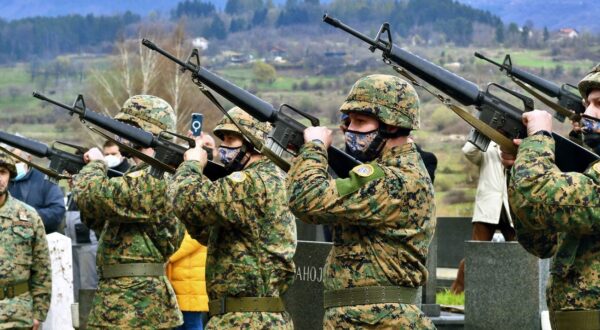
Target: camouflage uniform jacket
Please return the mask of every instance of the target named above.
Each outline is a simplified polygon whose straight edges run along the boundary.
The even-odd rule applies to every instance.
[[[326,269],[325,290],[332,290],[364,286],[393,286],[418,287],[425,283],[428,275],[425,264],[429,244],[435,227],[433,189],[430,179],[414,144],[406,144],[384,152],[378,159],[368,165],[373,169],[372,173],[357,171],[358,167],[350,173],[350,178],[333,180],[327,173],[326,151],[322,143],[311,142],[304,145],[297,160],[289,173],[288,191],[291,210],[302,220],[309,223],[333,225],[334,246],[327,260]]]
[[[51,296],[51,268],[48,247],[44,227],[41,219],[33,208],[15,199],[7,193],[7,198],[4,205],[0,206],[0,286],[10,285],[22,281],[29,281],[30,292],[15,297],[0,300],[0,329],[9,329],[21,327],[32,327],[34,318],[40,321],[45,321],[50,304]]]
[[[287,199],[285,191],[285,174],[269,160],[261,159],[251,164],[242,171],[233,173],[226,177],[212,182],[202,174],[202,169],[197,161],[186,161],[179,167],[170,187],[170,194],[174,201],[174,209],[192,237],[207,245],[208,249],[206,272],[207,288],[210,301],[225,297],[264,297],[281,296],[292,283],[295,272],[293,258],[296,247],[296,226],[294,217],[287,207]]]
[[[600,165],[598,161],[584,173],[563,173],[554,165],[554,140],[544,136],[533,136],[523,140],[513,167],[509,191],[510,204],[516,216],[515,227],[519,243],[529,252],[541,258],[554,257],[551,273],[551,277],[547,290],[547,302],[550,310],[600,310],[599,294],[600,290],[600,257]]]
[[[389,149],[373,162],[359,166],[352,170],[349,178],[333,180],[328,174],[326,150],[321,142],[310,142],[303,146],[297,159],[289,172],[288,191],[290,198],[290,209],[302,220],[309,223],[333,225],[333,247],[326,262],[324,284],[325,290],[337,290],[347,288],[369,286],[391,286],[418,287],[425,283],[428,275],[425,263],[429,244],[435,228],[433,186],[415,145],[411,143]],[[372,304],[329,308],[325,312],[324,329],[388,328],[435,329],[433,325],[414,304]]]
[[[135,263],[166,263],[168,259],[179,247],[184,235],[184,227],[174,215],[170,201],[166,197],[167,179],[158,180],[149,174],[149,166],[144,164],[133,167],[122,177],[109,179],[106,175],[106,164],[102,161],[94,161],[86,165],[75,178],[73,191],[75,200],[81,212],[83,221],[92,229],[101,232],[97,254],[97,264],[99,275],[105,265]],[[88,325],[95,327],[145,328],[170,328],[182,324],[182,315],[179,310],[173,289],[165,276],[158,277],[125,277],[100,279],[98,291],[94,299]]]

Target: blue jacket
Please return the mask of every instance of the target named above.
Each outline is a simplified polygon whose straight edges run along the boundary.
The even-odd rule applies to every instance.
[[[64,216],[66,211],[64,203],[64,196],[60,188],[55,184],[45,179],[45,175],[35,169],[30,169],[28,173],[21,179],[17,181],[11,180],[9,187],[10,194],[15,198],[35,208],[39,214],[43,221],[46,233],[51,233],[56,231]]]

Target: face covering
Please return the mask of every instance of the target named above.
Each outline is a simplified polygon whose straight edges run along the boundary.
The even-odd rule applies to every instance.
[[[16,169],[17,173],[16,177],[12,180],[17,181],[18,181],[22,179],[27,173],[27,167],[25,163],[20,162],[15,164]]]
[[[237,156],[241,150],[241,146],[239,147],[230,147],[220,146],[219,149],[219,156],[222,163],[225,167],[228,167],[234,160]]]
[[[109,168],[113,168],[117,166],[121,163],[121,158],[117,156],[113,155],[106,155],[104,158],[104,159],[107,164]]]
[[[385,143],[385,140],[380,135],[377,129],[367,132],[361,132],[349,130],[344,131],[345,135],[346,151],[351,155],[361,161],[366,162],[374,160],[379,154]]]
[[[593,133],[598,130],[600,130],[600,121],[593,120],[586,118],[582,118],[581,122],[582,126],[582,131],[584,134],[588,134]]]

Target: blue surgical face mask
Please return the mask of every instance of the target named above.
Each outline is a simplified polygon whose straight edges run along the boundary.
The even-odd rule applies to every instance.
[[[24,163],[20,162],[15,164],[16,169],[17,173],[16,177],[12,180],[17,181],[18,181],[22,179],[27,173],[27,165]]]
[[[239,147],[231,147],[221,146],[218,148],[219,152],[219,156],[222,163],[225,167],[226,167],[232,163],[237,156],[241,150],[241,146]]]

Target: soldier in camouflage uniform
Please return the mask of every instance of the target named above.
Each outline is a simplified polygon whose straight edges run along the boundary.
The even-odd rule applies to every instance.
[[[366,163],[354,168],[346,179],[334,179],[328,174],[327,149],[331,143],[331,131],[323,127],[311,127],[304,131],[305,143],[290,171],[287,188],[292,212],[307,223],[333,225],[333,246],[325,265],[324,329],[435,329],[434,325],[414,303],[418,288],[427,281],[426,258],[429,244],[435,228],[433,187],[423,162],[413,143],[407,141],[410,131],[419,127],[419,99],[413,87],[404,80],[389,75],[371,75],[360,79],[355,83],[340,110],[349,116],[349,125],[345,129],[346,151]]]
[[[164,265],[180,245],[184,235],[184,227],[173,214],[171,202],[166,197],[167,183],[165,178],[159,179],[149,175],[149,166],[134,157],[135,166],[131,167],[123,176],[109,179],[107,175],[107,166],[99,149],[93,148],[84,155],[84,160],[88,163],[75,178],[73,190],[75,200],[81,212],[83,222],[90,228],[101,233],[97,254],[97,266],[100,277],[98,289],[93,301],[88,324],[88,328],[142,329],[155,328],[170,328],[183,324],[182,315],[178,307],[175,294],[165,274]],[[127,100],[115,118],[139,127],[156,135],[165,130],[173,131],[175,127],[175,114],[170,105],[158,97],[146,95],[137,95]],[[153,155],[154,151],[148,148],[137,148],[146,154]]]
[[[207,329],[293,329],[291,316],[286,312],[280,297],[292,283],[295,272],[293,258],[296,247],[296,233],[295,218],[288,209],[285,188],[285,173],[254,149],[229,118],[224,117],[214,129],[214,134],[223,141],[218,151],[222,162],[231,174],[213,182],[202,174],[208,156],[199,143],[195,149],[188,150],[184,156],[186,161],[179,166],[169,191],[174,200],[174,209],[192,237],[208,247],[206,274],[210,316]],[[228,112],[229,116],[255,138],[263,140],[270,129],[270,124],[260,122],[237,107]]]
[[[554,257],[549,284],[547,290],[547,302],[550,312],[552,328],[556,330],[569,329],[600,329],[600,207],[598,203],[600,199],[600,162],[595,163],[583,173],[562,173],[555,164],[555,143],[550,133],[552,129],[552,116],[544,111],[536,110],[523,115],[523,121],[527,127],[528,137],[521,141],[515,141],[519,146],[509,186],[509,196],[511,207],[516,216],[514,222],[519,243],[532,254],[542,258]],[[585,114],[595,117],[600,117],[600,64],[579,83],[580,92],[587,106]],[[503,153],[505,165],[511,165],[514,157]]]
[[[45,321],[50,304],[51,296],[51,269],[49,254],[43,222],[34,208],[11,197],[8,191],[9,179],[16,176],[16,168],[13,160],[5,154],[0,153],[0,273],[0,329],[38,329],[41,321]]]

